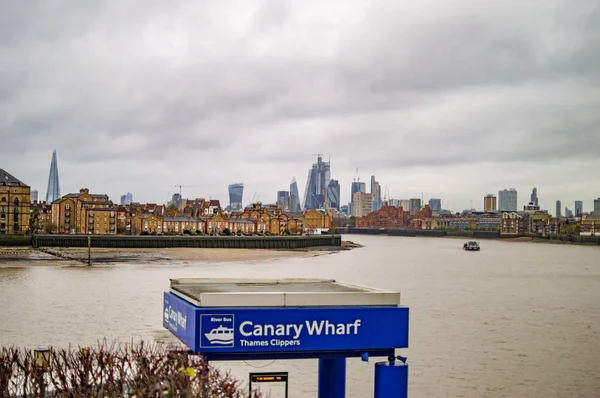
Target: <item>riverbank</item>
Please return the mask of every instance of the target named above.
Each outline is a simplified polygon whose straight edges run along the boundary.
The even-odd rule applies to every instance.
[[[309,257],[349,250],[363,246],[349,241],[345,241],[339,246],[319,246],[295,249],[226,249],[204,248],[162,248],[158,249],[148,248],[91,248],[91,264],[140,264],[174,262],[182,263],[215,262],[231,262],[254,261]],[[37,248],[17,246],[11,247],[0,247],[0,266],[51,265],[49,266],[72,265],[87,263],[88,257],[88,248],[62,248],[58,247],[48,248]]]
[[[587,246],[598,246],[598,243],[595,242],[579,241],[574,240],[572,241],[556,239],[550,239],[535,237],[528,236],[524,236],[506,237],[507,236],[492,238],[474,238],[455,236],[451,236],[443,236],[442,238],[450,239],[469,240],[475,240],[494,241],[498,241],[512,243],[529,243],[552,244],[570,245]]]
[[[506,242],[517,242],[540,243],[580,245],[591,246],[596,246],[600,245],[600,237],[575,235],[566,235],[554,236],[546,238],[535,235],[503,235],[498,231],[454,230],[430,230],[408,229],[378,229],[356,228],[341,228],[337,231],[343,235],[356,235],[375,236],[379,235],[386,236],[443,238],[469,240],[494,240]]]
[[[141,264],[174,262],[181,263],[257,261],[288,258],[293,257],[306,257],[318,255],[309,250],[275,250],[253,249],[170,248],[160,249],[125,249],[91,248],[91,264]],[[0,252],[0,266],[18,266],[22,265],[47,266],[73,265],[86,263],[88,259],[88,250],[84,248],[48,248],[43,251],[31,248],[11,247],[1,247]]]

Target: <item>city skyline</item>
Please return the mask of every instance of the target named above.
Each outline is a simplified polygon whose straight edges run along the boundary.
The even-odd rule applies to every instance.
[[[427,203],[431,199],[439,200],[441,204],[441,209],[450,210],[454,212],[458,212],[472,208],[479,211],[483,211],[485,208],[485,204],[481,197],[478,199],[468,199],[469,205],[463,208],[457,208],[455,203],[463,203],[467,201],[466,199],[459,199],[452,203],[450,198],[435,199],[434,196],[428,198],[423,194],[424,203]],[[182,195],[182,200],[189,199],[190,200],[201,197],[207,199],[218,199],[228,204],[231,199],[231,189],[240,187],[243,191],[244,183],[227,184],[227,196],[223,198],[216,196],[199,195],[193,196]],[[584,213],[594,211],[596,197],[592,197],[586,205],[586,200],[578,200],[576,199],[572,201],[575,205],[573,211],[575,215],[579,209]],[[539,203],[539,199],[537,195],[537,188],[533,187],[532,192],[528,199],[517,198],[517,204],[516,209],[519,210],[535,199],[536,199],[535,203]],[[348,202],[344,202],[343,188],[336,179],[330,179],[330,182],[335,182],[340,198],[339,207],[350,203],[350,192],[348,195]],[[388,200],[408,200],[416,195],[411,195],[399,196],[389,195]],[[52,174],[56,166],[57,168],[56,150],[53,150],[52,160],[50,169]],[[266,200],[261,200],[259,193],[261,191],[256,191],[256,196],[253,198],[258,202],[271,203],[275,204],[277,200],[273,201],[268,199]],[[371,187],[376,186],[378,191],[381,192],[381,186],[378,181],[375,180],[375,176],[371,175]],[[350,189],[352,184],[361,184],[363,191],[366,187],[366,183],[362,181],[357,181],[355,177],[348,187]],[[552,213],[553,206],[544,203],[539,205],[541,209],[546,210]],[[110,194],[110,198],[116,202],[120,202],[123,196],[118,194],[114,195]],[[169,203],[169,199],[163,202],[159,200],[141,200],[141,202],[152,203]],[[514,188],[507,189],[505,188],[499,191],[499,195],[504,191],[511,191],[514,189],[518,192],[519,190]],[[249,205],[253,201],[247,200],[242,203],[243,207]],[[294,185],[298,186],[297,181],[293,178],[290,188]],[[385,189],[391,192],[391,191],[387,185],[385,185]],[[331,189],[327,187],[326,192],[331,193]],[[68,191],[69,192],[77,192],[77,189]],[[329,162],[322,162],[327,164],[329,168],[330,166]],[[169,194],[176,194],[174,192],[169,191]],[[381,199],[381,206],[385,202]],[[48,181],[53,180],[51,175]],[[276,195],[279,193],[279,189],[274,194]],[[297,204],[303,208],[302,203]],[[140,202],[137,198],[135,202]],[[131,195],[129,191],[127,195]],[[334,193],[332,197],[336,197]],[[195,185],[190,187],[196,187]],[[560,199],[557,200],[562,202]]]
[[[511,0],[457,5],[440,1],[407,5],[401,2],[331,2],[327,4],[264,2],[170,4],[149,0],[141,11],[123,4],[115,7],[101,2],[92,6],[59,2],[49,9],[38,3],[10,2],[2,9],[6,22],[0,29],[5,42],[1,112],[11,116],[0,121],[2,167],[15,172],[44,198],[48,175],[47,160],[53,147],[61,154],[61,193],[76,192],[83,186],[109,194],[114,201],[130,190],[140,202],[163,202],[174,194],[176,184],[197,185],[183,189],[183,197],[218,198],[226,204],[228,182],[244,181],[247,203],[253,196],[270,203],[295,175],[303,194],[307,169],[318,151],[333,161],[333,177],[340,182],[340,204],[350,203],[350,187],[357,166],[365,183],[373,173],[391,199],[442,198],[442,207],[457,211],[482,207],[484,194],[513,186],[520,192],[517,209],[527,204],[532,187],[539,189],[539,207],[550,209],[558,198],[572,208],[575,200],[583,200],[583,212],[591,211],[593,200],[599,196],[597,181],[599,136],[597,59],[600,13],[592,1],[581,0],[576,7],[559,0],[545,2],[542,8]],[[178,29],[165,36],[165,20],[176,21]],[[463,50],[458,54],[449,51],[458,45]],[[220,172],[198,173],[201,168]],[[117,74],[120,84],[111,84]]]

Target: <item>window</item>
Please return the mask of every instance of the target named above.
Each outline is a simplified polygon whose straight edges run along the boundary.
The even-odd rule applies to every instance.
[[[4,223],[0,223],[0,229],[6,229],[6,224]]]

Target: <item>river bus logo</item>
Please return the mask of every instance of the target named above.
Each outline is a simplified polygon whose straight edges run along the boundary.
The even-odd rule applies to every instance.
[[[201,317],[201,346],[206,348],[210,347],[215,348],[219,347],[226,348],[230,348],[234,347],[234,315],[230,314],[214,314],[216,315],[203,314]]]
[[[204,334],[211,344],[229,345],[233,343],[233,328],[227,328],[222,325],[212,330],[208,333]]]

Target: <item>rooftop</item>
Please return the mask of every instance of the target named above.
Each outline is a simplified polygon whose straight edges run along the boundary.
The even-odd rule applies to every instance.
[[[174,217],[163,217],[164,221],[179,222],[193,222],[204,221],[200,218],[197,218],[181,216],[176,216]]]
[[[17,186],[26,187],[29,185],[27,185],[16,178],[4,170],[0,168],[0,185],[5,186]]]
[[[400,293],[340,283],[333,280],[311,279],[235,279],[185,278],[171,280],[171,292],[198,306],[207,307],[308,307],[331,306],[396,306],[400,304]]]

